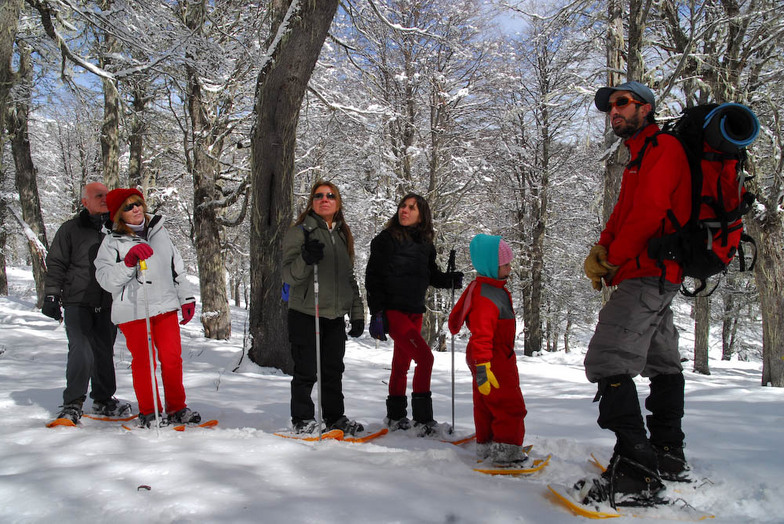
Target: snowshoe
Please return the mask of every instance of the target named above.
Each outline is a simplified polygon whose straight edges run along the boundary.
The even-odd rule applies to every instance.
[[[168,423],[177,425],[184,424],[197,424],[201,421],[201,417],[199,413],[191,410],[191,409],[186,407],[174,413],[168,415]]]
[[[344,435],[349,435],[353,436],[364,431],[364,427],[361,423],[349,419],[345,416],[342,416],[327,426],[329,430],[332,430],[338,429],[343,431]]]
[[[94,414],[109,417],[122,417],[131,414],[131,404],[125,401],[121,401],[114,397],[108,399],[103,401],[93,401],[92,412]]]

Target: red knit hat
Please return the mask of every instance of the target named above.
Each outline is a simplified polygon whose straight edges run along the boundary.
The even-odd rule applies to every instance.
[[[120,207],[130,196],[137,195],[144,203],[144,198],[142,194],[138,189],[132,188],[118,188],[120,189],[115,189],[109,192],[106,197],[106,202],[111,220],[115,222],[116,214],[120,211]]]

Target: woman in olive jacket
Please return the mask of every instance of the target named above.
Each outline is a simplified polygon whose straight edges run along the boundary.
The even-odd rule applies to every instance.
[[[294,430],[298,433],[312,433],[317,431],[311,392],[317,380],[314,281],[314,268],[318,266],[318,304],[323,418],[327,429],[340,429],[349,435],[363,431],[364,426],[345,417],[342,384],[346,336],[344,316],[349,314],[351,323],[350,336],[359,337],[364,330],[364,308],[354,274],[354,243],[350,228],[344,219],[341,198],[337,187],[330,182],[317,181],[311,190],[307,206],[283,239],[283,282],[289,285],[288,304],[288,328],[294,367],[291,389],[291,414]]]

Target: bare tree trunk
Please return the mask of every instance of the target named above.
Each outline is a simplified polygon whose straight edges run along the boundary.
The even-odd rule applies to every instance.
[[[736,303],[734,293],[734,284],[737,279],[731,274],[727,279],[728,288],[724,290],[722,300],[723,304],[722,327],[722,361],[728,361],[731,359],[737,327],[737,318]]]
[[[612,86],[622,83],[621,71],[625,70],[624,56],[626,49],[624,38],[623,20],[624,12],[624,3],[620,0],[609,0],[608,5],[608,18],[609,22],[607,44],[607,77],[608,85]],[[605,167],[604,180],[603,209],[602,213],[603,223],[608,221],[617,200],[620,190],[620,183],[628,155],[624,147],[618,147],[614,154],[609,157]],[[609,150],[618,140],[610,126],[608,117],[605,127],[604,140],[605,148]]]
[[[16,172],[15,184],[19,195],[23,219],[33,232],[42,246],[48,250],[45,227],[41,210],[37,184],[37,174],[32,158],[28,132],[28,123],[32,89],[32,69],[30,48],[26,44],[18,43],[19,57],[19,72],[18,97],[9,111],[8,122],[8,132],[10,137]],[[37,294],[37,308],[42,306],[44,295],[44,284],[46,269],[42,251],[30,245],[31,261]]]
[[[0,5],[0,156],[4,150],[5,136],[5,123],[7,112],[7,106],[8,94],[14,83],[15,75],[11,67],[11,62],[21,8],[22,0],[1,0]],[[6,209],[7,201],[5,197],[0,194],[0,295],[8,295],[8,287],[5,250],[7,235],[5,224],[7,213]],[[0,187],[4,187],[6,175],[2,157],[0,160]]]
[[[132,109],[129,138],[129,154],[128,177],[130,187],[145,187],[142,171],[143,167],[144,139],[146,128],[144,117],[144,113],[147,102],[147,97],[145,80],[141,79],[137,79],[136,84],[133,88],[131,105]]]
[[[109,190],[120,187],[119,160],[119,131],[121,103],[116,80],[103,77],[102,80],[104,99],[104,115],[100,140],[102,153],[102,159],[104,174],[104,182]],[[99,63],[101,68],[108,70],[111,65],[111,55],[119,50],[119,45],[116,39],[109,31],[103,32],[104,41],[100,53]],[[102,0],[99,7],[105,11],[110,10],[113,4],[113,0]]]
[[[248,352],[250,359],[259,365],[277,367],[290,374],[293,368],[289,347],[285,306],[279,297],[282,283],[280,263],[282,239],[291,221],[296,131],[300,108],[309,80],[338,5],[338,0],[296,3],[279,0],[274,5],[287,12],[285,25],[283,11],[273,14],[275,22],[270,41],[275,42],[268,53],[269,58],[258,75],[255,106],[255,123],[252,136],[252,199],[250,249],[251,287],[250,328],[252,344]]]
[[[784,244],[784,229],[780,216],[775,207],[768,208],[767,214],[757,219],[747,221],[750,233],[757,240],[758,258],[755,268],[755,275],[760,297],[760,307],[762,315],[763,339],[763,359],[762,386],[784,387],[784,253],[781,248]]]
[[[710,319],[710,298],[705,296],[698,296],[695,300],[694,308],[695,324],[694,366],[694,371],[706,375],[710,375],[709,362],[709,341]]]
[[[223,146],[222,133],[209,118],[198,70],[189,63],[185,67],[187,78],[186,105],[191,124],[191,153],[190,171],[193,179],[194,195],[193,221],[202,306],[201,320],[206,338],[225,340],[231,337],[231,319],[226,284],[225,259],[221,243],[221,225],[217,214],[222,195],[217,185],[220,173],[219,159]],[[184,21],[191,31],[199,32],[206,20],[206,10],[204,2],[188,2]]]

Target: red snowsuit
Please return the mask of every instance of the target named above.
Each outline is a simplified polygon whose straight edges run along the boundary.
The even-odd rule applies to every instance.
[[[452,334],[456,334],[465,322],[471,332],[465,359],[475,377],[477,364],[490,362],[492,371],[498,382],[499,388],[491,388],[489,395],[481,395],[474,379],[473,385],[474,417],[477,443],[497,442],[522,446],[525,431],[524,418],[527,412],[519,383],[519,378],[514,347],[516,324],[511,295],[505,287],[505,281],[482,276],[478,276],[463,293],[451,313],[449,319],[449,328]]]

